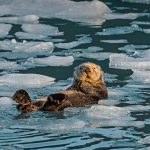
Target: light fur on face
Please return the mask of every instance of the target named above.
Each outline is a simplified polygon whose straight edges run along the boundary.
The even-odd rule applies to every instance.
[[[103,70],[102,72],[101,67],[93,63],[87,62],[88,63],[84,63],[75,68],[74,75],[74,79],[78,81],[82,81],[95,82],[100,82],[104,83],[103,74]]]

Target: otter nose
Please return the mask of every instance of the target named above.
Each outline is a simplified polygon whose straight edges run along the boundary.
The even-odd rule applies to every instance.
[[[85,71],[87,73],[91,72],[91,70],[88,66],[87,68],[86,66]]]

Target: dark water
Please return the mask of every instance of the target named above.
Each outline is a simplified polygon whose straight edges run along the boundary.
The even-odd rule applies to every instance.
[[[40,39],[33,38],[33,35],[28,38],[16,36],[16,32],[23,31],[22,24],[27,24],[21,21],[1,21],[1,24],[6,23],[12,25],[11,29],[7,35],[0,38],[2,42],[0,46],[0,67],[1,71],[0,82],[0,121],[0,149],[9,150],[33,149],[48,150],[76,149],[97,150],[101,149],[104,150],[108,149],[115,150],[144,150],[150,149],[150,20],[150,6],[148,0],[146,4],[140,3],[131,3],[118,0],[102,0],[109,7],[112,12],[107,18],[105,22],[101,25],[90,25],[86,23],[79,23],[62,18],[40,17],[38,23],[58,27],[59,31],[64,33],[61,35],[48,35],[43,31],[39,34],[47,36]],[[109,96],[108,100],[100,101],[98,105],[88,106],[84,108],[69,108],[63,111],[57,112],[35,112],[21,116],[17,111],[14,104],[10,100],[2,97],[11,97],[15,90],[22,86],[21,81],[15,77],[15,84],[9,83],[5,86],[5,75],[2,79],[3,75],[15,73],[21,73],[26,74],[31,73],[40,74],[55,78],[54,84],[31,88],[30,86],[26,87],[32,98],[39,98],[48,94],[65,88],[72,83],[72,74],[75,66],[88,61],[93,62],[100,65],[105,73],[105,81],[109,91]],[[36,55],[37,51],[32,54],[28,53],[26,59],[24,52],[16,52],[16,47],[10,48],[15,38],[14,43],[40,42],[52,41],[56,46],[51,54]],[[23,70],[22,68],[30,57],[42,59],[50,55],[65,56],[68,58],[63,65],[56,65],[63,60],[53,60],[54,64],[49,66],[45,64],[42,66],[35,64],[39,61],[28,65]],[[0,1],[1,9],[6,11],[6,13],[1,13],[2,17],[19,15],[18,9],[24,7],[18,2],[15,11],[8,11],[5,6],[13,1]],[[43,5],[37,11],[29,7],[26,12],[22,12],[21,16],[30,14],[30,9],[35,11],[35,15],[39,16],[40,9],[44,9]],[[56,44],[69,42],[75,42],[70,44],[70,48],[67,48],[66,45],[61,48]],[[4,40],[8,41],[12,40],[7,49]],[[9,65],[12,67],[6,66],[11,62],[16,62],[21,69],[15,64]],[[28,83],[28,78],[23,80]],[[66,56],[73,56],[74,60],[72,58]],[[41,29],[35,29],[36,32]],[[2,63],[5,59],[6,63]],[[53,62],[47,62],[51,64]]]

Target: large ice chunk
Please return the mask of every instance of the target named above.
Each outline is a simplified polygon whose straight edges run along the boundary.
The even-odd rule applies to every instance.
[[[110,60],[109,67],[112,68],[127,69],[133,69],[146,70],[150,70],[150,61],[149,59],[139,58],[128,57],[127,55],[123,54],[112,54],[114,55],[110,55]]]
[[[27,60],[28,61],[23,64],[26,66],[32,66],[30,67],[36,66],[40,66],[38,65],[43,66],[69,66],[73,64],[74,60],[75,59],[71,56],[48,56],[50,57],[40,58],[30,58]]]
[[[0,16],[9,14],[14,15],[25,15],[34,14],[41,17],[48,18],[57,18],[69,20],[77,22],[83,22],[90,23],[95,25],[95,24],[99,25],[103,23],[106,20],[102,17],[105,13],[109,13],[111,12],[110,10],[104,3],[97,0],[92,1],[88,2],[86,1],[80,2],[76,2],[68,0],[62,0],[64,1],[58,0],[46,0],[43,4],[43,0],[29,0],[25,1],[19,0],[12,0],[14,1],[9,1],[9,3],[1,5],[0,8]]]
[[[0,24],[0,37],[4,37],[8,35],[8,34],[11,29],[12,25],[8,24]]]
[[[58,28],[53,26],[42,24],[24,24],[23,23],[22,28],[25,32],[32,33],[39,35],[44,35],[48,36],[49,35],[53,36],[62,35],[63,33],[64,32],[59,32]]]
[[[30,88],[39,88],[47,86],[53,83],[55,79],[51,77],[46,76],[38,74],[20,74],[15,73],[13,74],[8,74],[0,76],[0,87],[4,87],[17,88],[25,88],[23,89]]]
[[[3,50],[11,51],[16,52],[22,52],[31,54],[36,55],[46,55],[50,54],[53,50],[54,47],[52,42],[18,42],[14,39],[10,41],[8,40],[0,41],[0,49]]]
[[[0,17],[0,22],[7,23],[17,24],[28,23],[38,23],[38,21],[39,17],[35,15],[28,15],[26,16],[11,17]]]

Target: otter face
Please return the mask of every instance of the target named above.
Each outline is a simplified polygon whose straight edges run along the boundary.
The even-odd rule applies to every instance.
[[[103,70],[102,72],[101,67],[93,63],[87,62],[88,63],[84,63],[75,68],[74,75],[75,80],[82,81],[98,82],[104,82],[103,75]]]

